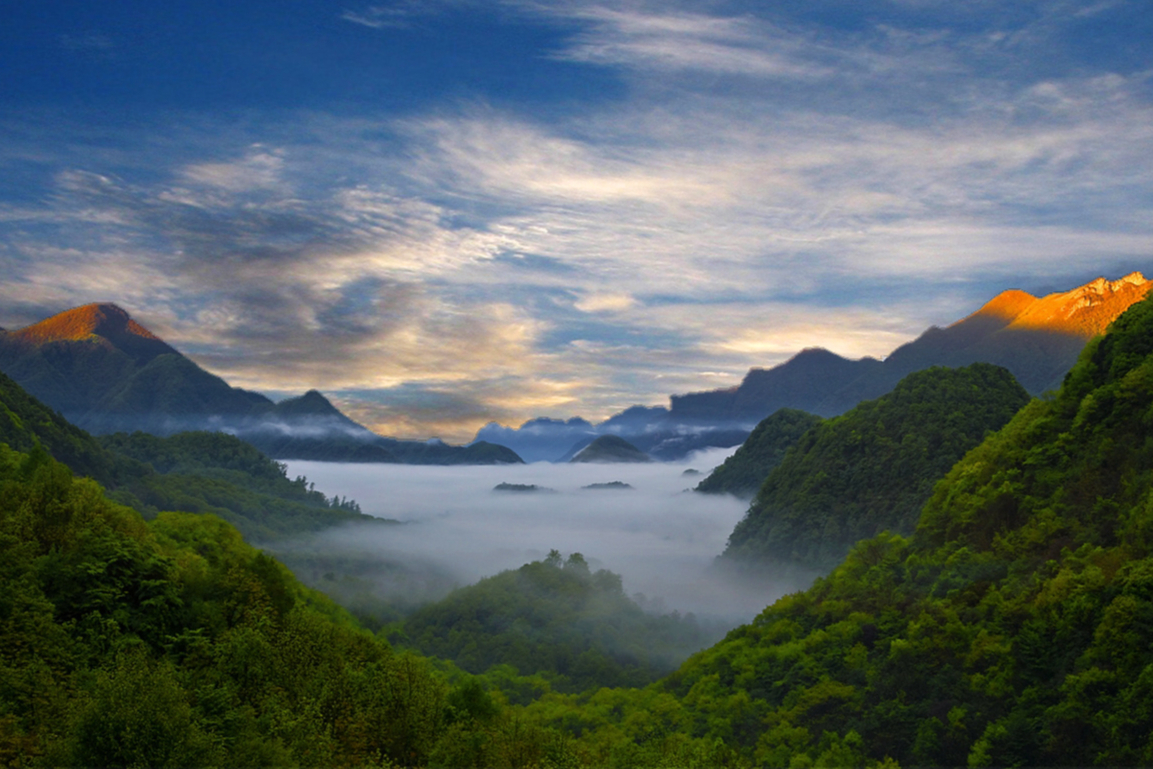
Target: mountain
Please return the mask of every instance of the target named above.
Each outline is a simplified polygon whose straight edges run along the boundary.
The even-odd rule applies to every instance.
[[[269,542],[352,522],[379,525],[382,520],[362,514],[354,501],[332,498],[310,488],[303,476],[289,481],[282,465],[271,460],[254,447],[236,437],[221,433],[182,433],[163,438],[139,432],[131,434],[120,433],[98,438],[75,426],[24,391],[14,381],[0,373],[0,444],[30,455],[34,463],[50,456],[78,475],[91,477],[105,487],[107,496],[150,518],[165,510],[213,514],[233,524],[249,541]]]
[[[592,573],[582,555],[574,552],[564,561],[555,549],[546,559],[488,577],[471,586],[460,588],[436,603],[421,608],[403,621],[398,629],[401,642],[421,653],[449,660],[472,674],[482,674],[497,666],[512,666],[522,675],[544,674],[555,691],[576,693],[607,686],[645,686],[674,669],[677,662],[703,646],[708,637],[691,619],[647,613],[624,593],[620,576],[604,569]]]
[[[687,660],[674,674],[643,690],[603,692],[565,706],[541,702],[528,707],[526,717],[575,734],[583,746],[618,745],[621,765],[900,767],[904,766],[1152,766],[1153,755],[1153,445],[1148,431],[1153,407],[1153,301],[1145,300],[1122,315],[1104,338],[1090,342],[1057,393],[1031,402],[952,467],[934,488],[910,537],[885,533],[857,543],[836,569],[804,591],[785,596],[719,643]],[[693,745],[695,763],[680,759]]]
[[[67,466],[78,475],[91,477],[106,486],[115,486],[130,477],[144,472],[144,468],[126,464],[101,446],[93,436],[71,424],[58,413],[46,407],[7,376],[0,374],[0,442],[17,451],[29,453],[38,447]]]
[[[975,362],[988,362],[1008,368],[1029,392],[1035,395],[1058,388],[1088,340],[1105,332],[1109,324],[1135,303],[1145,298],[1153,287],[1153,283],[1136,272],[1115,281],[1099,278],[1079,288],[1038,298],[1022,291],[1006,290],[971,315],[945,328],[930,328],[916,340],[898,348],[886,358],[881,369],[868,373],[847,385],[822,405],[826,411],[840,413],[861,400],[876,397],[892,388],[903,376],[931,365],[962,366]]]
[[[261,394],[237,388],[203,369],[131,318],[124,310],[113,304],[90,304],[64,312],[23,329],[0,332],[0,369],[33,395],[58,411],[70,422],[95,434],[140,431],[160,435],[199,430],[219,430],[239,435],[269,455],[283,459],[305,459],[331,461],[455,464],[520,463],[520,457],[503,447],[482,444],[466,447],[382,438],[344,415],[316,390],[276,403]]]
[[[1101,277],[1079,288],[1038,298],[1019,290],[1004,291],[972,314],[945,328],[931,327],[914,341],[901,346],[880,362],[874,359],[848,360],[821,348],[807,349],[773,369],[751,369],[738,388],[671,396],[670,418],[725,420],[760,419],[785,405],[827,417],[843,413],[861,401],[875,398],[891,390],[905,375],[933,366],[961,367],[979,361],[1006,367],[1030,393],[1038,394],[1058,386],[1089,338],[1104,333],[1110,322],[1149,293],[1153,284],[1138,271],[1113,282]]]
[[[631,463],[652,462],[652,458],[627,441],[615,435],[603,435],[594,440],[575,454],[570,461],[576,463]]]
[[[733,388],[671,396],[670,418],[693,420],[745,420],[758,421],[781,408],[787,407],[827,416],[831,415],[823,405],[846,383],[874,373],[883,366],[882,362],[872,358],[849,360],[822,348],[810,348],[802,351],[781,365],[768,369],[751,369],[739,387]]]
[[[3,650],[0,753],[3,766],[166,767],[249,766],[427,766],[438,739],[453,744],[448,727],[450,687],[426,660],[396,654],[383,639],[374,638],[324,596],[303,586],[278,562],[244,542],[235,529],[217,517],[167,511],[148,523],[133,511],[108,501],[94,481],[73,478],[69,470],[42,453],[19,454],[0,442],[0,572],[3,582],[0,646]],[[457,721],[469,712],[457,693]]]
[[[960,367],[979,361],[1007,367],[1028,392],[1036,395],[1057,387],[1090,337],[1103,333],[1110,322],[1149,293],[1153,284],[1136,272],[1112,282],[1102,277],[1076,289],[1039,298],[1018,290],[1003,291],[976,312],[945,328],[931,327],[917,339],[894,350],[886,359],[848,359],[821,348],[807,348],[776,367],[750,369],[738,387],[670,396],[670,408],[634,406],[594,426],[580,419],[581,437],[588,440],[600,434],[618,434],[659,460],[675,460],[701,448],[739,446],[758,422],[782,408],[798,409],[824,417],[840,415],[859,403],[888,393],[905,375],[934,366]],[[561,420],[537,419],[515,430],[491,423],[477,433],[477,438],[502,443],[537,460],[566,461],[567,457],[554,451],[563,444],[573,445],[573,431]]]
[[[696,486],[695,491],[707,493],[728,493],[740,497],[751,499],[757,492],[770,472],[781,463],[787,451],[798,442],[807,431],[821,422],[821,418],[799,410],[782,408],[760,422],[740,448]]]
[[[819,423],[806,432],[766,477],[746,515],[732,533],[722,560],[745,568],[826,571],[839,564],[854,543],[886,531],[909,535],[936,482],[989,432],[1002,428],[1030,399],[1006,368],[979,363],[956,369],[935,367],[908,375],[887,395],[859,404],[844,415]]]
[[[591,441],[598,433],[591,423],[579,417],[566,420],[539,418],[527,421],[515,429],[503,426],[495,422],[488,423],[477,432],[474,441],[484,441],[508,446],[527,462],[556,461],[577,442],[586,438]]]

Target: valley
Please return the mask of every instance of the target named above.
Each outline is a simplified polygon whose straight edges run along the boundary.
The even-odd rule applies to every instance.
[[[388,755],[389,766],[706,766],[991,764],[1138,763],[1153,759],[1144,705],[1153,661],[1148,651],[1149,407],[1153,300],[1138,302],[1087,346],[1057,392],[1031,399],[1007,369],[985,363],[914,371],[886,394],[828,419],[785,408],[765,418],[740,448],[712,448],[660,463],[614,434],[573,446],[573,461],[458,465],[272,460],[240,437],[212,431],[91,436],[2,376],[0,383],[0,545],[7,549],[2,661],[17,686],[1,689],[4,760],[31,767],[81,761],[110,766],[180,762],[326,765]],[[168,716],[129,708],[126,687]],[[279,732],[268,718],[298,722],[295,735]],[[404,689],[376,699],[366,682]],[[290,660],[307,647],[310,662],[296,673]]]

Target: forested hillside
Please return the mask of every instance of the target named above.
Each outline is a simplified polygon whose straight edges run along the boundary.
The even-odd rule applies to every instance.
[[[746,498],[754,497],[770,472],[781,463],[787,451],[811,428],[822,421],[820,417],[796,409],[782,408],[761,421],[737,451],[696,486],[696,491],[708,493],[727,493]]]
[[[624,594],[620,577],[606,570],[591,571],[581,554],[572,554],[564,561],[555,549],[548,558],[486,578],[414,613],[398,626],[399,637],[408,645],[422,653],[449,660],[468,672],[480,674],[500,665],[509,665],[524,677],[541,673],[555,691],[577,692],[607,686],[642,686],[673,670],[676,664],[705,645],[707,636],[691,617],[649,615]]]
[[[312,489],[305,478],[287,479],[284,468],[239,438],[221,433],[188,433],[162,438],[142,433],[112,435],[97,439],[71,424],[31,396],[11,380],[0,373],[0,442],[25,452],[39,446],[80,475],[92,477],[104,486],[111,497],[150,518],[162,510],[217,514],[237,527],[251,541],[273,541],[354,521],[376,525],[381,519],[363,515],[354,501],[325,495]]]
[[[806,432],[765,479],[745,518],[735,527],[724,555],[725,562],[747,568],[795,568],[826,572],[841,561],[854,543],[886,530],[909,534],[935,483],[969,450],[981,442],[988,432],[1001,428],[1030,398],[1007,370],[988,364],[975,364],[961,369],[934,368],[908,375],[890,394],[859,405],[842,416],[822,422]]]
[[[904,765],[1034,766],[1153,765],[1153,421],[1153,304],[1145,302],[1126,312],[1104,339],[1091,343],[1055,398],[1031,402],[1007,426],[968,454],[936,487],[911,538],[886,534],[858,543],[841,566],[809,590],[782,599],[663,681],[645,690],[549,698],[533,706],[535,717],[582,734],[581,745],[592,756],[659,756],[686,744],[716,747],[717,764],[773,766],[862,766],[895,760]],[[660,714],[629,721],[632,713]]]
[[[241,539],[235,529],[213,516],[163,512],[150,522],[110,500],[93,480],[75,478],[36,444],[25,454],[0,445],[0,762],[10,766],[682,767],[967,765],[972,766],[1153,765],[1153,313],[1153,303],[1141,303],[1118,320],[1109,336],[1091,343],[1057,395],[1032,402],[953,466],[935,486],[911,537],[885,534],[858,542],[838,567],[807,591],[783,598],[669,676],[646,687],[550,693],[564,650],[550,644],[514,646],[536,616],[581,627],[581,585],[589,596],[616,592],[609,573],[586,574],[577,558],[534,563],[460,593],[425,621],[428,639],[465,664],[501,662],[506,647],[539,661],[535,676],[500,665],[472,678],[452,664],[397,652]],[[531,595],[569,594],[573,601],[502,627],[509,605],[527,584]],[[180,450],[170,449],[167,460],[181,467]]]
[[[213,516],[166,512],[146,524],[136,512],[109,501],[95,481],[74,479],[69,470],[38,449],[23,455],[0,444],[0,684],[0,764],[12,767],[387,767],[458,766],[477,755],[489,766],[541,766],[546,758],[570,755],[563,737],[513,719],[477,682],[452,672],[440,674],[427,659],[400,653],[356,627],[355,622],[321,595],[302,587],[280,564],[245,544],[235,529]]]

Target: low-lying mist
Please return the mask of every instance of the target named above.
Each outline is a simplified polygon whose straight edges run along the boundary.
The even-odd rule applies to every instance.
[[[621,575],[628,595],[643,594],[642,605],[652,611],[694,612],[701,620],[731,627],[750,620],[778,596],[803,586],[780,584],[752,586],[737,583],[710,569],[713,560],[724,548],[729,534],[748,506],[734,497],[693,493],[688,490],[735,449],[711,449],[677,462],[645,464],[548,464],[443,467],[384,464],[347,464],[288,461],[288,476],[304,475],[321,490],[356,499],[365,513],[405,522],[397,526],[362,526],[334,530],[291,547],[298,572],[314,554],[338,555],[374,582],[374,589],[389,600],[412,606],[443,596],[448,590],[547,556],[550,550],[582,553],[593,569],[604,568]],[[542,487],[541,491],[493,491],[499,483]],[[581,487],[620,481],[632,489],[586,489]],[[699,469],[701,476],[682,475],[687,468]],[[322,565],[309,581],[317,583]]]

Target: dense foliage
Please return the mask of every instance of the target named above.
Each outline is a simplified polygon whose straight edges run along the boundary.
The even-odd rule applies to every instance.
[[[1153,302],[1132,308],[1103,340],[1090,344],[1057,396],[1032,402],[1005,427],[964,457],[935,488],[912,538],[883,534],[858,544],[838,568],[808,591],[783,598],[746,626],[684,664],[676,674],[644,690],[546,698],[533,706],[536,717],[581,734],[586,755],[613,757],[631,752],[655,757],[679,745],[723,745],[717,764],[772,766],[861,766],[894,760],[911,765],[1028,766],[1153,765],[1153,403]]]
[[[727,493],[744,498],[753,498],[771,471],[780,464],[788,450],[799,441],[802,435],[821,421],[820,417],[795,409],[781,408],[761,421],[737,451],[729,457],[695,488],[696,491],[708,493]]]
[[[455,591],[446,598],[417,611],[400,624],[395,637],[417,651],[452,661],[470,673],[483,673],[495,666],[508,665],[524,676],[542,675],[556,691],[576,692],[603,686],[637,686],[647,684],[673,669],[678,662],[703,647],[708,640],[691,615],[649,615],[624,594],[620,576],[606,570],[591,572],[584,558],[577,552],[564,561],[556,550],[547,558],[482,580],[476,584]]]
[[[886,530],[910,534],[935,483],[969,450],[981,442],[988,432],[1001,428],[1028,400],[1028,396],[1007,370],[987,364],[975,364],[961,369],[934,368],[908,375],[889,395],[861,404],[842,416],[822,422],[805,433],[763,483],[745,518],[733,529],[725,555],[726,561],[759,567],[797,567],[826,572],[842,560],[854,543]]]
[[[39,449],[25,456],[0,445],[0,563],[4,586],[0,601],[0,759],[8,766],[163,766],[363,765],[389,755],[403,760],[430,747],[428,732],[442,719],[446,691],[421,662],[398,655],[360,631],[326,599],[299,586],[282,566],[244,544],[236,531],[214,517],[165,513],[148,525],[135,512],[108,501],[93,481],[76,479]]]
[[[301,477],[289,481],[282,465],[271,460],[243,441],[223,433],[188,433],[162,438],[142,433],[112,435],[97,439],[71,424],[22,390],[15,382],[0,374],[0,442],[25,452],[39,446],[80,475],[88,475],[104,485],[113,499],[151,517],[164,510],[217,514],[235,525],[249,540],[270,541],[350,522],[377,524],[380,520],[362,514],[354,501],[335,497],[328,499]]]
[[[284,465],[271,460],[245,441],[223,433],[189,432],[163,438],[138,432],[131,434],[116,434],[98,439],[110,451],[140,462],[155,470],[132,479],[112,492],[113,498],[131,506],[150,517],[163,510],[216,514],[236,526],[248,540],[268,542],[352,522],[378,524],[379,520],[362,514],[354,501],[336,497],[328,499],[303,477],[288,480]]]
[[[0,659],[0,764],[11,767],[381,767],[578,767],[569,737],[529,722],[511,710],[485,680],[471,677],[450,665],[395,651],[382,639],[371,636],[321,594],[302,587],[278,562],[245,544],[236,530],[214,516],[164,513],[147,523],[134,511],[111,502],[93,480],[75,478],[40,449],[22,455],[0,443]],[[537,683],[497,669],[488,678],[524,688]]]
[[[129,467],[101,447],[91,435],[68,422],[58,413],[46,407],[11,379],[0,372],[0,441],[19,451],[28,451],[39,445],[78,473],[92,477],[107,486],[144,470],[139,467]]]
[[[617,649],[641,637],[647,654],[659,649],[660,633],[630,628],[627,603],[598,618],[621,590],[616,576],[555,555],[461,591],[404,629],[407,643],[441,645],[436,653],[486,672],[472,677],[453,665],[398,652],[365,632],[322,596],[304,588],[276,561],[246,545],[232,527],[215,517],[163,512],[150,522],[111,501],[93,480],[76,480],[37,445],[22,454],[0,444],[0,759],[7,766],[681,767],[966,765],[973,766],[1153,765],[1153,304],[1138,304],[1086,350],[1057,396],[1032,402],[953,466],[933,490],[911,537],[884,533],[856,544],[840,565],[806,592],[785,597],[665,678],[642,689],[608,688],[567,694],[554,689],[577,685],[554,674],[576,648]]]

